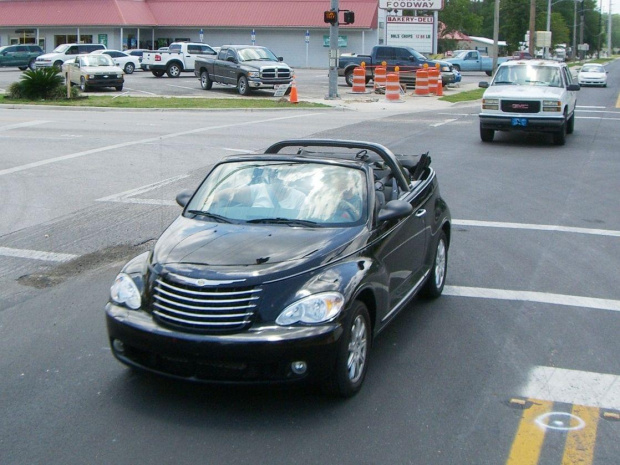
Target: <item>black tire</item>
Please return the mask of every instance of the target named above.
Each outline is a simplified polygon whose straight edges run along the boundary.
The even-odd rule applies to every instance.
[[[152,73],[155,77],[162,77],[165,73],[164,71],[158,70],[153,70]]]
[[[488,76],[492,76],[492,71],[485,71],[485,74]]]
[[[460,66],[455,64],[453,66],[454,70],[457,70],[455,71],[460,72]]]
[[[19,66],[18,69],[22,71],[24,71],[29,67],[27,66]]]
[[[553,141],[554,145],[562,146],[565,145],[568,126],[568,122],[566,118],[566,109],[564,115],[564,120],[565,120],[561,127],[559,131],[553,133]]]
[[[124,70],[126,74],[132,74],[135,70],[135,66],[133,63],[129,62],[125,64]]]
[[[575,119],[574,112],[573,115],[568,119],[567,124],[566,133],[568,134],[572,134],[574,131],[574,127]]]
[[[211,90],[213,85],[213,81],[211,80],[207,71],[203,70],[200,74],[200,83],[203,90]]]
[[[175,78],[179,77],[182,71],[182,66],[176,63],[173,63],[168,66],[166,73],[170,78]]]
[[[344,77],[345,77],[345,81],[348,87],[353,87],[354,70],[353,69],[349,69],[351,70],[346,71]]]
[[[239,94],[245,96],[249,95],[250,93],[250,89],[247,78],[247,77],[243,75],[238,78],[237,89]]]
[[[57,61],[52,65],[57,69],[60,70],[62,69],[63,62],[59,60]]]
[[[88,87],[86,84],[85,78],[83,77],[81,77],[80,80],[80,89],[83,93],[84,92],[88,91]]]
[[[445,283],[448,259],[448,245],[445,233],[441,230],[435,249],[435,253],[431,270],[428,278],[421,291],[422,295],[429,298],[437,298],[442,294]]]
[[[483,142],[492,142],[494,138],[494,133],[496,132],[492,129],[487,129],[480,127],[480,137]]]
[[[347,317],[343,325],[344,332],[342,336],[335,367],[331,377],[327,379],[324,388],[327,393],[344,397],[350,397],[354,395],[361,389],[367,370],[368,359],[371,343],[371,328],[369,314],[365,304],[360,301],[354,301]]]
[[[28,69],[29,68],[34,71],[36,69],[35,60],[36,59],[32,59],[32,61],[31,59],[28,65]]]
[[[116,85],[115,90],[119,91],[122,91],[123,89],[123,85],[119,85],[121,86],[117,86]]]

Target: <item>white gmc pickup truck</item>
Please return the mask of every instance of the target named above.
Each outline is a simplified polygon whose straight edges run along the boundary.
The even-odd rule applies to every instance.
[[[154,76],[161,77],[165,74],[172,78],[179,77],[182,72],[193,72],[194,68],[195,60],[198,55],[216,56],[217,54],[215,50],[207,44],[186,42],[175,42],[170,45],[168,51],[144,51],[141,66],[142,70],[150,70]]]
[[[570,71],[565,63],[540,60],[510,60],[500,65],[491,83],[480,82],[479,87],[486,88],[482,100],[482,107],[479,115],[480,123],[480,136],[483,142],[492,142],[496,131],[518,131],[548,133],[552,133],[554,145],[565,145],[566,134],[571,134],[574,129],[574,113],[576,105],[576,92],[580,89],[580,85],[574,83]]]

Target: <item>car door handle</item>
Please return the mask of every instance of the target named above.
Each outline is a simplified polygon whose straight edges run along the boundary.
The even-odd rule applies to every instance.
[[[417,217],[421,217],[425,215],[426,214],[426,210],[425,209],[421,209],[419,210],[415,213],[416,218]]]

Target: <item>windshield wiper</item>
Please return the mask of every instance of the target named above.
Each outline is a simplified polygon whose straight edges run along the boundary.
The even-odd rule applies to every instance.
[[[509,81],[496,81],[492,84],[496,85],[499,84],[514,84],[513,82]]]
[[[227,218],[223,216],[205,211],[199,210],[188,210],[187,212],[194,215],[199,216],[204,216],[211,219],[218,221],[218,222],[231,223],[231,221]]]
[[[248,220],[247,223],[256,224],[285,224],[290,226],[294,226],[298,225],[301,226],[314,227],[319,225],[319,223],[313,221],[287,218],[261,218],[257,219]]]

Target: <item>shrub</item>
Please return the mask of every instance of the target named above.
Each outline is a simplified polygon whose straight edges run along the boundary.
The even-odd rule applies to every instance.
[[[49,93],[47,98],[53,100],[58,100],[67,99],[67,93],[66,86],[64,83],[55,88]],[[70,93],[70,98],[73,99],[80,97],[81,93],[78,87],[71,86]]]
[[[22,87],[20,82],[12,82],[14,83],[10,84],[8,88],[6,93],[6,97],[10,99],[20,99],[24,98],[22,90]]]
[[[60,75],[60,71],[54,67],[43,68],[32,70],[27,70],[22,74],[20,84],[21,88],[21,92],[24,98],[32,100],[49,98],[56,88],[63,85],[65,79]]]

